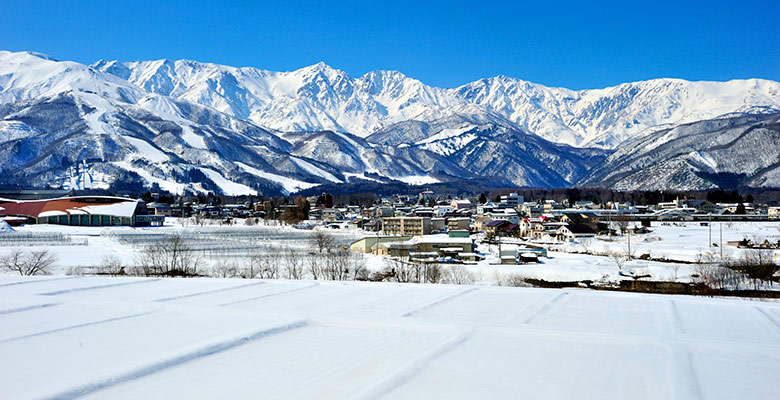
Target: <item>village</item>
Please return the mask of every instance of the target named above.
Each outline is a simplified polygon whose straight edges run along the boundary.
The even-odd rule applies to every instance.
[[[188,250],[200,254],[198,275],[238,276],[242,266],[259,257],[286,265],[288,257],[316,258],[322,256],[323,246],[316,237],[328,235],[326,254],[353,254],[352,278],[367,280],[405,280],[397,275],[399,269],[440,269],[445,266],[467,278],[458,281],[503,283],[501,274],[545,281],[593,281],[614,282],[622,280],[672,281],[694,283],[709,273],[694,266],[707,259],[719,265],[749,256],[776,265],[775,250],[780,249],[779,207],[773,204],[727,203],[681,199],[640,206],[629,203],[557,200],[529,201],[515,191],[488,199],[485,194],[472,198],[439,195],[428,189],[413,195],[381,196],[361,204],[336,204],[329,193],[308,197],[227,202],[219,198],[186,198],[148,192],[138,199],[112,196],[79,196],[65,190],[5,192],[0,207],[3,228],[0,243],[7,250],[19,245],[40,246],[57,243],[48,236],[56,234],[70,242],[106,243],[92,254],[103,258],[59,256],[60,262],[85,273],[106,272],[105,265],[118,256],[123,266],[138,264],[137,257],[162,238],[181,237]],[[278,277],[282,273],[259,273],[248,277]],[[765,277],[763,286],[772,287],[777,276]],[[53,245],[49,250],[56,255],[66,247]],[[226,260],[235,260],[235,266],[225,266]],[[309,273],[315,279],[323,274]],[[130,242],[132,249],[123,249]]]

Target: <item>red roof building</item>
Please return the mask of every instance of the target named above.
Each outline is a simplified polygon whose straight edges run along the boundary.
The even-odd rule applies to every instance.
[[[161,225],[164,217],[160,216],[148,215],[143,201],[119,197],[103,196],[78,196],[39,200],[22,200],[0,199],[0,216],[17,217],[26,217],[29,223],[86,226],[109,226],[126,225],[130,226],[151,225]]]

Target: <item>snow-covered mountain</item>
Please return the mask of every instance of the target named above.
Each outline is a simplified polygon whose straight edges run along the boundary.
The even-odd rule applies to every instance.
[[[183,60],[161,60],[132,62],[100,61],[92,65],[95,69],[113,74],[151,92],[204,105],[273,130],[298,131],[333,130],[365,137],[397,122],[416,120],[427,122],[450,115],[452,106],[480,105],[485,115],[499,116],[520,128],[554,142],[583,147],[616,148],[622,141],[648,133],[648,129],[664,125],[677,125],[732,113],[772,112],[780,110],[780,86],[778,82],[756,79],[721,82],[693,82],[677,79],[659,79],[623,84],[603,89],[575,91],[562,88],[553,88],[505,76],[484,79],[451,89],[430,87],[397,71],[374,71],[357,78],[321,63],[291,72],[276,72],[250,68],[241,68]]]
[[[292,192],[328,182],[343,182],[372,173],[382,177],[413,182],[474,177],[472,173],[457,166],[435,153],[418,151],[414,154],[386,146],[371,145],[356,136],[347,141],[361,140],[359,145],[337,151],[309,151],[314,147],[325,148],[327,141],[318,137],[335,136],[347,138],[347,134],[323,134],[304,140],[287,140],[252,123],[189,101],[156,94],[117,77],[77,63],[61,62],[35,54],[0,52],[0,176],[5,184],[58,185],[65,177],[65,170],[81,161],[88,161],[97,174],[125,181],[143,181],[173,192],[192,191],[218,191],[233,194]],[[337,162],[349,153],[355,164],[347,165]]]
[[[597,147],[614,147],[625,139],[640,140],[665,125],[676,126],[682,121],[748,113],[770,113],[778,109],[778,82],[754,80],[717,83],[658,80],[627,84],[600,90],[578,92],[547,87],[501,76],[450,89],[429,87],[396,71],[375,71],[356,79],[323,63],[291,72],[275,72],[186,61],[98,62],[92,66],[56,60],[38,53],[0,53],[0,184],[57,185],[66,178],[67,169],[85,160],[97,176],[107,177],[103,184],[156,184],[170,191],[216,191],[231,194],[293,192],[325,183],[344,183],[356,180],[395,180],[418,184],[484,178],[507,185],[553,187],[576,185],[611,152]],[[618,154],[631,153],[634,147],[619,146]],[[768,179],[756,183],[764,186],[776,181]]]
[[[780,187],[780,113],[769,115],[753,115],[707,120],[656,131],[647,136],[630,141],[597,165],[581,183],[610,187],[621,190],[704,189],[722,187]]]

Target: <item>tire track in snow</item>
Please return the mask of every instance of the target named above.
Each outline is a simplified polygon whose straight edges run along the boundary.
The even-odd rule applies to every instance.
[[[165,298],[157,299],[153,301],[160,302],[164,302],[177,300],[187,298],[200,296],[228,291],[257,285],[266,284],[266,282],[252,282],[254,283],[245,284],[223,288],[210,290],[182,295]]]
[[[682,343],[673,343],[668,347],[670,352],[668,361],[669,365],[667,371],[671,388],[670,398],[675,399],[690,399],[694,400],[698,399],[702,399],[701,387],[698,376],[694,367],[692,354],[689,348]]]
[[[564,297],[569,295],[569,292],[562,292],[557,295],[550,300],[541,307],[526,318],[521,322],[524,324],[529,324],[533,320],[539,316],[549,312],[561,301]]]
[[[467,294],[479,289],[475,287],[473,287],[466,290],[461,291],[451,294],[427,304],[419,307],[403,314],[401,317],[410,317],[417,313],[434,307],[440,305],[453,299]]]
[[[97,382],[89,383],[65,392],[59,393],[47,398],[52,399],[73,399],[89,395],[102,390],[121,384],[134,381],[156,373],[233,349],[256,341],[266,337],[283,333],[309,326],[309,321],[301,320],[289,324],[261,330],[233,339],[210,345],[195,351],[145,366],[129,372]]]
[[[64,277],[49,279],[40,279],[24,281],[9,283],[4,284],[0,284],[0,287],[14,286],[17,285],[30,284],[43,282],[47,282],[63,280],[70,279],[75,279],[82,278],[79,276],[67,276],[69,277]]]
[[[154,279],[148,279],[144,280],[111,284],[93,286],[77,288],[60,290],[51,292],[39,293],[39,295],[52,296],[76,292],[84,291],[97,290],[107,288],[111,288],[115,287],[131,285],[144,284],[158,281],[162,280],[159,277]]]
[[[34,305],[23,307],[13,309],[1,310],[0,315],[10,314],[14,313],[40,309],[59,305],[60,303],[48,303],[44,304]]]
[[[227,306],[260,299],[289,293],[311,288],[314,287],[319,286],[319,283],[314,283],[314,284],[296,288],[267,294],[257,296],[230,302],[219,304],[219,306]]]
[[[393,375],[387,379],[355,397],[361,399],[378,399],[386,396],[407,383],[422,372],[430,363],[461,346],[473,336],[474,330],[455,336],[439,345],[431,350],[422,354],[419,358],[413,360],[407,365],[402,367]]]
[[[694,367],[693,357],[687,343],[685,342],[686,334],[677,304],[673,299],[669,299],[666,303],[665,311],[667,318],[670,337],[667,342],[671,351],[669,362],[671,364],[668,371],[670,375],[670,381],[675,383],[671,386],[672,392],[672,398],[687,399],[702,399],[701,388],[697,374]]]
[[[669,300],[667,304],[666,312],[669,323],[669,327],[673,335],[684,335],[685,331],[682,324],[682,319],[679,313],[679,310],[674,300]]]
[[[0,340],[0,344],[10,342],[31,338],[51,334],[69,330],[92,326],[128,319],[139,317],[153,313],[155,311],[149,311],[145,312],[100,320],[88,322],[50,330],[2,340]]]

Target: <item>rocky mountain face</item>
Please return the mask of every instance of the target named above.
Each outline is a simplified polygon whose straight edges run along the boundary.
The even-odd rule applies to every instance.
[[[616,148],[621,142],[644,134],[649,129],[664,125],[675,125],[713,118],[729,113],[780,112],[780,86],[777,82],[757,79],[722,82],[693,82],[677,79],[658,79],[624,84],[602,89],[576,91],[563,88],[553,88],[505,76],[484,79],[450,89],[432,87],[396,71],[373,71],[357,78],[321,63],[291,72],[276,72],[250,68],[241,68],[183,60],[158,60],[133,62],[101,61],[94,64],[94,69],[112,74],[150,92],[200,104],[279,132],[331,130],[365,137],[396,123],[410,120],[428,122],[453,114],[453,107],[466,106],[470,116],[478,108],[484,119],[494,122],[499,118],[511,122],[514,126],[553,142],[582,147]]]
[[[501,76],[471,83],[455,89],[433,88],[395,71],[375,71],[355,79],[322,63],[292,72],[276,72],[186,61],[99,62],[91,66],[55,60],[41,54],[0,52],[0,184],[60,185],[68,168],[86,160],[102,186],[143,182],[175,193],[213,191],[229,194],[286,194],[325,183],[340,184],[357,180],[396,181],[418,184],[485,178],[511,186],[561,187],[581,183],[614,185],[627,188],[641,186],[648,178],[626,180],[605,169],[604,161],[627,174],[630,163],[617,162],[639,153],[646,138],[650,146],[661,130],[686,129],[680,123],[729,114],[715,121],[739,120],[744,113],[767,114],[779,108],[778,82],[751,80],[720,83],[661,80],[632,83],[590,92],[547,87]],[[749,183],[761,186],[778,185],[771,154],[749,160],[752,166],[740,171],[738,157],[729,162],[729,153],[714,150],[718,164],[710,170],[692,160],[699,174],[683,174],[677,181],[681,187],[703,187],[723,181],[725,174],[750,174]],[[668,151],[646,158],[643,165],[655,165],[676,157],[701,141],[669,140]],[[754,144],[774,138],[769,134],[753,137]],[[751,115],[746,120],[772,117]]]
[[[758,187],[780,187],[780,113],[766,115],[756,115],[729,117],[696,122],[656,131],[644,137],[627,142],[595,167],[580,183],[610,187],[621,190],[700,189],[743,186]]]

